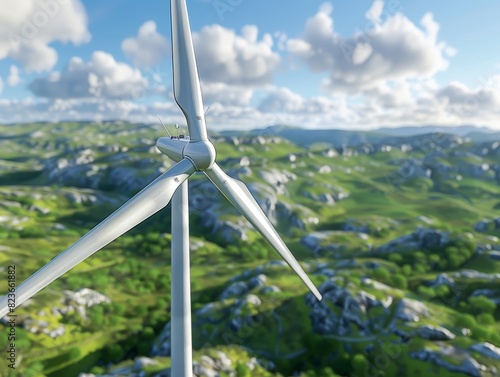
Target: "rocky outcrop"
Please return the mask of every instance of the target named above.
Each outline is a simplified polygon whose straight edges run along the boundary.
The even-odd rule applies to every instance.
[[[484,372],[488,369],[483,365],[479,364],[476,360],[466,353],[462,353],[452,347],[442,347],[440,351],[435,351],[427,349],[410,353],[410,357],[436,365],[444,368],[451,372],[460,373],[472,377],[482,377],[482,372]],[[449,357],[452,355],[457,355],[461,361],[459,365],[446,361],[443,357]]]
[[[474,270],[469,269],[465,269],[463,270],[457,271],[450,274],[453,278],[457,279],[462,278],[460,279],[475,280],[484,280],[493,282],[500,279],[500,273],[492,273],[490,274],[481,272]]]
[[[391,161],[391,164],[397,166],[397,172],[395,173],[403,179],[416,178],[430,178],[432,174],[431,168],[426,165],[423,160],[419,159],[411,158],[409,159],[397,160]]]
[[[389,253],[413,250],[423,250],[438,247],[442,247],[450,242],[450,236],[448,232],[444,232],[439,230],[423,228],[419,228],[411,234],[400,237],[393,240],[388,243],[381,246],[377,249],[378,252],[385,253]]]
[[[437,275],[435,279],[431,281],[426,282],[426,285],[436,288],[442,285],[446,285],[450,287],[454,287],[455,286],[455,282],[453,278],[447,274],[446,273],[442,273],[438,275]]]
[[[334,186],[329,184],[322,185],[323,192],[318,192],[317,188],[314,189],[314,192],[312,192],[306,188],[306,189],[302,191],[302,195],[306,197],[325,204],[330,205],[334,205],[336,202],[347,199],[349,197],[349,193],[345,190],[339,187]]]
[[[81,306],[90,307],[104,303],[111,303],[111,299],[108,297],[94,290],[88,288],[84,288],[75,292],[69,291],[64,291],[66,297],[63,299],[63,303],[68,305],[72,304],[76,304]]]
[[[330,278],[319,287],[319,290],[323,296],[323,300],[320,302],[310,293],[306,295],[306,304],[310,309],[309,316],[314,331],[322,335],[349,336],[369,336],[374,328],[380,328],[389,317],[389,310],[379,301],[373,296],[363,291],[358,292],[354,292],[352,287],[343,287],[338,278]]]
[[[264,181],[264,182],[270,186],[275,190],[278,195],[286,195],[287,193],[286,188],[286,184],[297,179],[296,175],[286,170],[270,169],[272,170],[260,170],[259,175]]]
[[[419,322],[422,317],[429,317],[429,310],[427,306],[423,303],[412,299],[404,298],[400,302],[397,308],[396,314],[396,318],[404,322]]]
[[[500,229],[500,217],[499,217],[492,220],[482,220],[478,222],[474,225],[474,229],[478,232],[485,233],[483,232],[493,231],[499,229]]]
[[[448,330],[442,327],[439,327],[427,325],[421,327],[416,331],[416,335],[422,338],[427,340],[438,341],[444,341],[451,340],[455,339],[455,335]]]
[[[194,312],[192,318],[194,328],[200,329],[204,336],[211,336],[210,326],[216,326],[221,329],[225,328],[228,333],[235,333],[252,321],[256,311],[262,304],[261,294],[267,296],[280,291],[278,287],[272,286],[267,286],[268,277],[262,272],[283,268],[287,266],[285,262],[279,261],[272,261],[237,275],[230,279],[231,284],[228,285],[219,296],[219,300],[207,303],[199,309]],[[154,342],[151,351],[151,356],[169,356],[171,351],[170,348],[171,322],[168,322]]]
[[[497,347],[489,343],[485,342],[486,343],[479,343],[472,346],[471,349],[472,350],[479,353],[484,356],[497,360],[500,360],[500,348]]]
[[[249,289],[248,285],[244,282],[239,281],[241,282],[236,282],[227,287],[222,293],[220,297],[221,300],[223,300],[234,297],[239,297],[246,293]]]

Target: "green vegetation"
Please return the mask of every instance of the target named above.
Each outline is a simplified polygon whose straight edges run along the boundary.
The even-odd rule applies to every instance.
[[[323,335],[317,331],[311,318],[311,304],[304,299],[307,289],[286,267],[265,265],[280,256],[215,192],[204,190],[204,176],[194,176],[191,194],[192,289],[195,359],[200,361],[203,354],[215,360],[221,351],[231,359],[231,368],[237,376],[289,376],[301,373],[301,377],[363,376],[420,376],[430,374],[442,377],[465,376],[410,356],[425,349],[439,352],[445,346],[451,347],[439,357],[459,365],[469,353],[484,366],[500,368],[500,362],[470,350],[472,346],[485,341],[500,347],[499,278],[500,262],[490,256],[500,231],[492,220],[499,215],[500,193],[497,182],[489,176],[462,173],[461,181],[446,174],[446,169],[480,163],[469,155],[480,147],[472,143],[443,145],[443,153],[432,162],[443,168],[443,172],[410,176],[402,173],[403,161],[423,159],[429,152],[416,150],[408,153],[394,147],[391,151],[330,157],[324,153],[327,146],[319,143],[308,149],[305,140],[301,147],[284,140],[274,144],[251,143],[251,138],[232,145],[228,139],[218,142],[218,161],[227,169],[237,173],[243,155],[253,157],[248,168],[250,172],[240,178],[250,184],[263,207],[266,207],[288,245],[318,285],[332,281],[356,302],[342,306],[327,300],[325,305],[337,327]],[[10,136],[0,140],[0,266],[16,264],[19,283],[74,242],[146,184],[171,165],[167,158],[153,151],[158,128],[147,125],[107,123],[101,127],[92,124],[65,123],[0,126],[0,134]],[[115,241],[36,295],[30,305],[15,311],[22,318],[30,318],[17,328],[16,346],[22,359],[19,369],[23,376],[74,377],[80,372],[110,373],[110,368],[130,368],[138,356],[151,356],[151,349],[170,320],[171,272],[171,221],[168,209],[161,212]],[[253,278],[264,273],[266,288],[273,288],[263,293],[259,282],[246,293],[258,296],[261,304],[242,303],[236,295],[222,300],[221,295],[233,283],[247,284]],[[109,297],[111,301],[84,308],[84,316],[63,291],[77,291],[87,287]],[[338,319],[365,297],[359,311],[370,320],[366,329],[361,324],[349,324],[340,333]],[[439,326],[450,331],[455,338],[443,342],[416,336],[419,326]],[[399,320],[400,308],[407,300],[423,304],[428,313],[418,313],[418,322]],[[157,364],[145,367],[147,377],[170,367],[170,357],[153,357]],[[243,235],[222,231],[222,225],[210,223],[212,213],[216,213],[221,221],[237,224]],[[434,229],[441,238],[420,240],[416,234],[418,228]],[[212,303],[216,308],[209,321],[201,321],[200,311]],[[0,348],[6,348],[8,326],[0,325]],[[405,236],[405,241],[382,252],[380,247]],[[499,164],[494,155],[481,155],[481,163]],[[365,135],[373,144],[385,137],[375,134]],[[65,332],[53,338],[49,333],[64,325]],[[53,309],[74,305],[76,308],[62,314]],[[27,138],[24,136],[34,131],[43,131],[39,138]],[[484,230],[474,230],[478,221],[487,220]],[[278,184],[270,181],[281,174],[288,177]],[[370,300],[381,304],[368,308]],[[0,375],[5,375],[4,363],[0,367]],[[405,139],[401,143],[412,143],[415,140]],[[33,330],[41,322],[43,329]],[[364,140],[358,133],[354,140]]]

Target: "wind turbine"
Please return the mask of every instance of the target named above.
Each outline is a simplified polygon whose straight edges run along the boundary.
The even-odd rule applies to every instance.
[[[174,166],[151,183],[102,222],[17,287],[15,305],[11,305],[7,295],[0,300],[0,319],[68,271],[117,238],[165,207],[172,199],[172,265],[172,282],[171,345],[172,375],[176,377],[192,377],[191,312],[189,252],[188,178],[196,172],[203,172],[217,188],[242,215],[267,239],[316,297],[320,301],[322,296],[294,257],[270,222],[244,183],[227,175],[216,162],[216,151],[207,134],[202,96],[187,10],[186,0],[171,0],[171,19],[174,96],[186,119],[190,138],[162,137],[158,139],[157,146],[160,151],[176,162]]]

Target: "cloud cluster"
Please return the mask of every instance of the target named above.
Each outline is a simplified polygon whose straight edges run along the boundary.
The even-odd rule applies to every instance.
[[[17,66],[13,65],[11,65],[9,69],[9,74],[7,78],[7,82],[9,86],[14,87],[18,85],[21,81],[21,79],[19,75],[19,69]]]
[[[73,57],[62,72],[53,72],[49,76],[36,79],[29,84],[29,88],[37,97],[54,98],[77,98],[102,97],[118,99],[129,98],[138,98],[142,96],[147,88],[148,83],[139,70],[135,69],[124,63],[117,62],[112,55],[102,51],[97,51],[93,53],[89,62],[85,62],[81,58]]]
[[[306,21],[302,35],[291,39],[283,32],[259,36],[258,26],[246,26],[239,32],[216,25],[206,26],[193,35],[200,73],[205,104],[211,106],[207,121],[211,128],[255,128],[280,123],[319,128],[375,128],[381,126],[392,126],[425,124],[450,125],[477,123],[498,127],[500,108],[500,75],[490,77],[475,88],[456,81],[440,87],[435,80],[436,73],[446,68],[454,50],[439,39],[439,25],[429,12],[415,24],[388,2],[375,0],[365,14],[366,25],[351,36],[342,36],[335,31],[332,5],[324,3],[317,13]],[[168,50],[168,42],[157,30],[154,21],[148,21],[141,26],[136,36],[124,40],[121,47],[125,55],[133,61],[136,68],[117,61],[108,52],[95,51],[88,62],[74,56],[62,70],[34,80],[27,86],[37,98],[20,101],[0,100],[0,112],[4,121],[77,120],[126,119],[131,121],[156,122],[157,112],[165,121],[184,123],[184,117],[173,100],[172,91],[164,86],[164,76],[172,77],[155,66]],[[49,45],[53,41],[84,42],[88,37],[83,8],[80,13],[84,28],[78,28],[74,17],[70,18],[76,25],[66,25],[65,21],[49,24],[31,39],[29,44],[7,45],[0,40],[0,58],[8,56],[22,61],[25,70],[47,69],[58,57]],[[278,69],[297,70],[297,62],[326,77],[322,84],[325,95],[306,97],[286,87],[276,87],[274,79]],[[17,86],[21,80],[18,67],[13,64],[4,80],[10,86]],[[42,0],[39,4],[60,4],[59,14],[66,5],[78,10],[79,0]],[[19,4],[8,1],[9,15],[17,7],[21,11],[36,3],[30,0]],[[152,93],[166,95],[167,99],[157,102],[138,100]],[[50,28],[55,24],[67,26],[63,37]],[[7,29],[0,21],[0,32]],[[0,78],[0,93],[4,84]]]
[[[227,106],[248,106],[252,100],[253,94],[252,88],[235,85],[229,85],[220,82],[210,83],[211,82],[202,84],[202,91],[204,103],[207,105],[211,105],[217,103]]]
[[[437,40],[439,28],[431,13],[427,13],[421,20],[421,27],[417,26],[401,13],[396,12],[387,16],[384,22],[381,21],[384,3],[378,0],[372,6],[366,14],[367,26],[350,37],[344,37],[335,32],[331,6],[322,6],[316,15],[307,21],[302,38],[287,40],[288,51],[305,62],[313,71],[330,73],[324,84],[324,89],[330,92],[358,93],[375,87],[389,80],[404,80],[414,78],[428,78],[447,67],[446,52],[453,52],[446,44]]]
[[[306,98],[288,88],[273,88],[255,107],[245,102],[226,103],[214,102],[207,116],[207,122],[213,130],[224,128],[237,129],[263,127],[273,124],[284,124],[301,126],[307,128],[345,128],[368,129],[383,126],[394,126],[428,124],[442,125],[485,124],[498,128],[498,114],[500,110],[500,84],[500,77],[488,79],[491,85],[482,84],[476,88],[470,88],[458,82],[440,88],[433,80],[422,83],[401,83],[382,86],[365,93],[360,97],[340,96],[331,97],[321,96]],[[157,122],[156,114],[160,114],[165,121],[183,124],[185,120],[175,103],[171,100],[149,104],[128,99],[97,98],[43,99],[19,101],[0,100],[0,112],[4,121],[13,122],[38,121],[123,119],[138,122]]]
[[[241,36],[236,34],[234,30],[227,29],[219,25],[214,25],[203,27],[199,33],[194,33],[193,39],[198,61],[204,63],[199,65],[200,77],[206,82],[221,82],[231,85],[245,85],[253,87],[270,83],[280,61],[280,56],[272,50],[273,42],[272,37],[266,33],[260,41],[258,37],[258,26],[248,25],[243,27]]]
[[[20,1],[0,0],[0,60],[8,57],[20,62],[27,71],[42,71],[52,69],[56,63],[58,58],[57,51],[49,45],[53,42],[73,43],[77,45],[90,41],[90,34],[87,29],[87,16],[84,8],[79,0],[26,0]]]
[[[169,43],[167,39],[159,33],[157,31],[157,24],[153,21],[147,21],[139,29],[137,37],[125,39],[121,45],[122,50],[127,57],[131,58],[136,66],[141,67],[150,67],[158,63],[169,54]]]
[[[439,90],[436,95],[437,98],[444,100],[446,105],[450,112],[460,117],[467,118],[477,114],[486,117],[500,113],[500,75],[491,76],[489,81],[477,88],[471,89],[462,83],[454,81]],[[498,122],[498,115],[495,117]]]
[[[309,98],[305,98],[286,87],[284,88],[277,88],[261,101],[258,107],[259,110],[266,113],[280,112],[285,113],[310,115],[319,114],[332,114],[343,109],[345,105],[344,99],[334,98],[321,96]]]

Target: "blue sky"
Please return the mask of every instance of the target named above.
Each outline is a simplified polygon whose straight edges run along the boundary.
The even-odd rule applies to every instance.
[[[215,129],[253,128],[282,123],[312,128],[348,128],[365,129],[389,126],[438,124],[443,125],[477,124],[500,129],[500,58],[498,37],[500,33],[500,3],[492,0],[466,1],[394,0],[376,1],[234,0],[187,0],[206,105],[211,107],[206,120]],[[3,11],[0,17],[0,122],[124,119],[136,121],[154,122],[158,113],[168,122],[183,122],[182,115],[172,100],[171,85],[169,1],[110,0],[105,2],[82,0],[26,0],[17,4],[9,0],[0,0]]]

